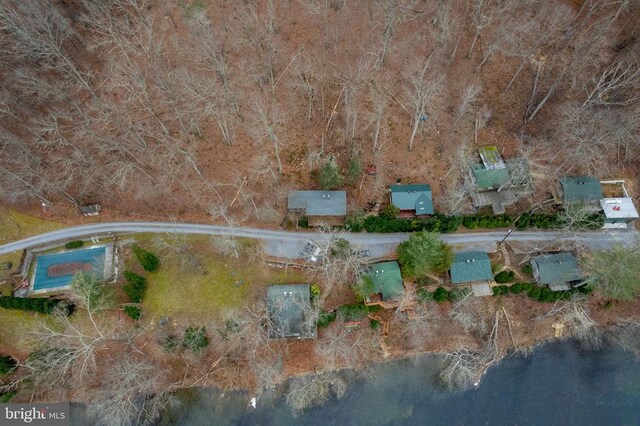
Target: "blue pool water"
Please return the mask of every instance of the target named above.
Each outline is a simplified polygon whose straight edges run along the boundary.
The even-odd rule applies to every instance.
[[[74,272],[70,272],[69,274],[53,276],[49,273],[49,268],[55,265],[59,265],[77,262],[87,263],[91,264],[91,271],[87,271],[100,279],[103,278],[106,247],[99,247],[97,248],[77,250],[61,253],[43,255],[37,256],[34,284],[33,289],[34,291],[51,289],[68,286],[73,278]]]

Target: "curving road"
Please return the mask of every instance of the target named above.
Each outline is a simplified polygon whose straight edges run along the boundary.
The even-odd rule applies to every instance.
[[[242,227],[233,228],[216,225],[164,222],[115,222],[75,226],[0,245],[0,254],[16,251],[67,240],[92,236],[139,233],[173,233],[207,235],[215,236],[230,235],[262,240],[267,254],[283,257],[294,258],[299,257],[302,248],[307,241],[319,239],[321,235],[316,232],[271,230]],[[582,232],[569,234],[558,231],[515,231],[507,238],[511,242],[516,241],[527,243],[575,242],[593,249],[608,249],[614,244],[629,245],[639,240],[640,232],[628,230],[610,230],[608,231]],[[401,242],[409,238],[409,233],[380,234],[368,233],[345,233],[344,237],[357,247],[370,250],[372,257],[381,256],[391,251]],[[506,231],[501,231],[443,234],[440,238],[453,245],[458,245],[464,248],[489,249],[505,237]]]

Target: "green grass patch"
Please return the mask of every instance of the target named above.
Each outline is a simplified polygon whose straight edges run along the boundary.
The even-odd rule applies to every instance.
[[[256,291],[274,283],[290,284],[310,282],[301,271],[268,268],[259,261],[250,261],[245,258],[235,259],[216,254],[213,250],[211,244],[199,244],[193,249],[201,255],[201,268],[182,268],[178,260],[169,256],[163,259],[162,267],[157,271],[147,275],[147,286],[142,306],[145,317],[152,319],[167,316],[179,316],[191,319],[219,317],[223,311],[254,303],[257,297],[264,297],[263,291]]]

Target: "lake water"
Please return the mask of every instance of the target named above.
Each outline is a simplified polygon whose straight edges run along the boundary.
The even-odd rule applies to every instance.
[[[372,378],[351,381],[345,395],[339,400],[333,399],[323,406],[294,417],[281,398],[259,400],[257,409],[247,408],[249,396],[244,392],[228,392],[223,395],[216,389],[196,389],[181,391],[175,396],[178,402],[167,410],[158,424],[165,426],[232,425],[539,425],[640,425],[640,364],[631,353],[625,351],[618,345],[608,344],[598,352],[585,351],[571,341],[561,341],[538,347],[529,357],[511,356],[489,370],[478,387],[465,392],[449,393],[442,390],[436,382],[440,359],[436,356],[423,356],[415,359],[389,362],[378,365]],[[72,409],[72,424],[92,424],[83,418],[83,408],[77,406]]]
[[[186,390],[178,395],[179,404],[169,409],[160,421],[161,425],[352,425],[598,425],[640,425],[640,364],[631,354],[614,345],[608,345],[598,352],[584,351],[571,341],[551,343],[538,348],[528,357],[517,356],[509,357],[488,371],[477,388],[460,393],[446,393],[437,385],[438,356],[425,356],[410,360],[388,362],[377,367],[373,378],[351,382],[346,394],[339,400],[332,399],[324,406],[294,417],[281,399],[258,401],[258,409],[247,408],[248,396],[243,392],[231,392],[222,396],[217,389]]]

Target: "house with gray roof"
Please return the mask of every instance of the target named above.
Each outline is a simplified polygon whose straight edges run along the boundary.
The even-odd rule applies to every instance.
[[[378,304],[386,307],[397,306],[397,302],[402,298],[404,290],[404,285],[399,265],[397,261],[389,261],[372,264],[368,267],[362,279],[370,280],[372,293],[367,298],[365,302],[368,304]]]
[[[295,191],[290,191],[288,195],[288,207],[289,211],[300,212],[308,217],[309,226],[342,226],[345,222],[347,209],[346,204],[346,191],[340,191],[300,190]]]
[[[470,285],[475,296],[488,296],[493,294],[490,283],[493,279],[493,275],[491,267],[491,262],[487,253],[478,251],[464,252],[456,253],[450,269],[451,284],[456,285]]]
[[[491,145],[479,147],[478,152],[481,162],[472,164],[470,168],[470,175],[472,182],[471,197],[475,208],[490,206],[495,214],[505,214],[505,207],[515,203],[520,197],[531,193],[531,176],[527,160],[522,158],[503,160],[497,148]]]
[[[270,321],[269,334],[269,339],[286,338],[295,338],[300,339],[313,338],[317,338],[317,330],[316,315],[312,312],[310,284],[289,284],[287,285],[272,285],[267,288],[267,307]]]
[[[401,211],[410,211],[417,215],[430,215],[434,214],[432,191],[430,185],[426,184],[406,184],[404,185],[393,185],[390,187],[391,195],[391,203]]]
[[[571,289],[571,285],[581,280],[581,275],[578,267],[577,260],[573,254],[566,252],[560,252],[562,253],[546,254],[534,257],[530,261],[532,268],[534,277],[539,285],[548,285],[552,291],[562,291]]]

